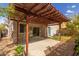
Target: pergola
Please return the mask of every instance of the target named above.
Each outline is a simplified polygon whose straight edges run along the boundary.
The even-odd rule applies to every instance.
[[[26,20],[23,20],[19,18],[20,19],[14,21],[17,21],[17,42],[18,40],[18,34],[19,22],[26,22],[26,55],[28,55],[28,38],[29,40],[28,35],[28,31],[29,31],[28,27],[30,22],[38,23],[43,24],[50,24],[55,23],[59,24],[59,28],[61,28],[61,23],[64,22],[68,21],[68,19],[61,13],[53,6],[49,3],[16,3],[12,5],[15,7],[15,10],[20,12],[24,13],[24,16],[26,16]],[[33,21],[33,19],[34,19],[34,20]]]

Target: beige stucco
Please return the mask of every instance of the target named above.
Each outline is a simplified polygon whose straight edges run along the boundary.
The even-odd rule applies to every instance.
[[[47,25],[41,24],[39,24],[29,23],[29,38],[31,41],[34,36],[33,35],[33,27],[39,27],[40,31],[39,29],[39,37],[45,37],[43,38],[47,37]],[[17,39],[17,22],[15,20],[13,23],[13,30],[12,34],[12,38],[15,42]],[[24,33],[20,33],[20,26],[18,31],[19,33],[19,38],[20,42],[23,41],[25,41],[26,28],[25,26]],[[26,24],[24,23],[20,22],[22,23],[20,24]]]

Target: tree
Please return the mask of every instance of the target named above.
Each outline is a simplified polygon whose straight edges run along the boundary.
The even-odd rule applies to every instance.
[[[76,55],[79,55],[79,15],[75,15],[72,19],[70,23],[69,21],[67,25],[67,30],[68,28],[70,32],[71,30],[73,37],[74,40],[75,38],[75,51]],[[74,31],[75,31],[75,32],[74,33]]]
[[[3,31],[6,29],[5,24],[0,24],[0,39],[1,37],[2,30]]]
[[[7,18],[5,20],[4,18],[5,24],[8,28],[10,21],[9,17],[14,17],[15,16],[14,12],[15,14],[15,7],[11,4],[8,5],[8,6],[4,8],[0,7],[0,16]]]
[[[76,35],[76,32],[79,32],[79,15],[74,15],[71,21],[67,23],[67,29],[72,32],[72,34]],[[75,31],[75,32],[74,33],[74,31]]]
[[[5,26],[7,25],[3,24],[0,24],[0,31],[5,30]]]

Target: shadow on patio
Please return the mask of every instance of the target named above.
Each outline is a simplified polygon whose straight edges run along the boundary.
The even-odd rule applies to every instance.
[[[29,43],[32,43],[44,40],[47,38],[37,36],[35,37],[33,37],[29,39]]]

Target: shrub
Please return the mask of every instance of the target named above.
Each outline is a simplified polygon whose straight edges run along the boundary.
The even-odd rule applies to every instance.
[[[15,50],[17,53],[17,55],[23,55],[23,53],[24,47],[22,45],[18,45],[16,49]]]
[[[77,35],[76,34],[75,41],[75,51],[76,55],[79,55],[79,36]]]
[[[59,40],[59,36],[55,35],[53,36],[48,37],[51,39],[58,40]]]

